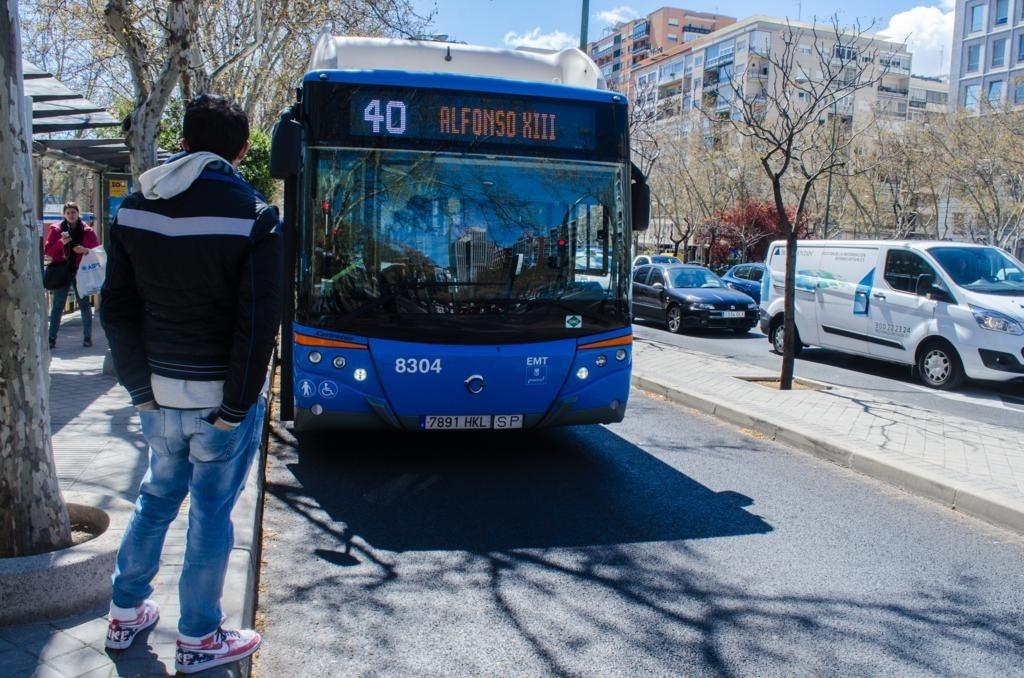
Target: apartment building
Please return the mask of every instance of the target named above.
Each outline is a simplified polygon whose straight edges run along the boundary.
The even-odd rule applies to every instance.
[[[911,55],[902,44],[865,34],[854,41],[837,42],[831,25],[816,25],[761,16],[755,16],[735,23],[656,57],[634,69],[632,92],[634,104],[649,113],[655,110],[658,121],[678,120],[685,130],[693,122],[691,112],[695,107],[724,117],[737,114],[737,100],[754,101],[773,90],[773,80],[779,76],[765,55],[782,53],[786,36],[793,31],[799,38],[792,65],[796,80],[822,77],[822,62],[815,48],[823,49],[833,61],[856,59],[865,64],[870,61],[869,72],[880,75],[880,81],[875,87],[862,89],[837,106],[836,114],[852,121],[861,116],[900,120],[909,119],[911,109]],[[797,106],[805,94],[797,93],[793,103]]]
[[[669,7],[663,7],[646,16],[616,25],[606,35],[588,44],[588,52],[602,70],[607,86],[611,89],[626,92],[633,79],[632,72],[647,60],[666,51],[711,33],[737,21],[734,17]]]
[[[953,46],[949,86],[949,100],[956,109],[978,110],[983,103],[999,106],[1005,104],[1024,104],[1024,0],[956,0],[954,19]]]
[[[947,78],[919,76],[915,75],[910,77],[909,96],[909,120],[918,121],[924,120],[933,115],[941,115],[947,113],[949,109],[949,82]]]

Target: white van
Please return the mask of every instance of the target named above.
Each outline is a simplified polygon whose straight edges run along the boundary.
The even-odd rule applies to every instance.
[[[1024,264],[996,247],[943,241],[805,241],[798,242],[796,271],[795,318],[799,341],[797,347],[812,345],[913,366],[926,386],[950,390],[967,378],[996,381],[1024,381]],[[760,325],[777,352],[783,351],[783,301],[786,249],[784,240],[770,244],[765,262],[771,275],[763,276]]]

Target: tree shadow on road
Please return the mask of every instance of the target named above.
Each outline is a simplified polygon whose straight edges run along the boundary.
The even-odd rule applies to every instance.
[[[852,593],[848,581],[778,583],[757,559],[740,566],[746,577],[716,571],[716,552],[729,537],[766,538],[774,528],[751,511],[752,498],[730,490],[715,492],[602,427],[536,432],[518,437],[337,434],[296,441],[278,428],[267,485],[270,505],[308,520],[313,529],[275,535],[276,547],[263,552],[268,563],[283,553],[288,560],[265,568],[263,607],[273,647],[299,647],[305,656],[331,656],[341,641],[352,673],[381,671],[414,676],[430,665],[435,673],[493,674],[502,665],[517,674],[581,675],[704,674],[727,676],[757,674],[1008,674],[1021,666],[1024,626],[1020,609],[997,615],[970,575],[938,585],[928,581],[895,597],[883,589]],[[324,613],[330,620],[330,632],[321,639],[297,630],[321,624]],[[265,668],[283,667],[268,653]],[[436,652],[429,641],[445,638]]]

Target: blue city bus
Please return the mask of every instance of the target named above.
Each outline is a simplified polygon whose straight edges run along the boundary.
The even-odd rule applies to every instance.
[[[650,191],[629,155],[627,102],[620,93],[565,83],[574,79],[597,85],[598,68],[579,50],[545,54],[404,41],[328,37],[322,38],[293,106],[284,112],[274,131],[270,171],[285,182],[286,296],[282,337],[282,419],[293,419],[295,429],[500,430],[622,421],[628,401],[632,355],[630,253],[632,230],[647,226]]]

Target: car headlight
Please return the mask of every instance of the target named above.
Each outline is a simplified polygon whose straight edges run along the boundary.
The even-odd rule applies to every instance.
[[[1008,316],[998,312],[971,305],[970,307],[976,321],[980,327],[994,331],[1005,332],[1014,335],[1020,335],[1024,334],[1024,326],[1014,319]]]
[[[693,309],[700,310],[714,310],[714,305],[709,303],[690,302],[689,306]]]
[[[753,310],[758,308],[758,305],[755,303],[748,303],[747,306],[748,310]]]

